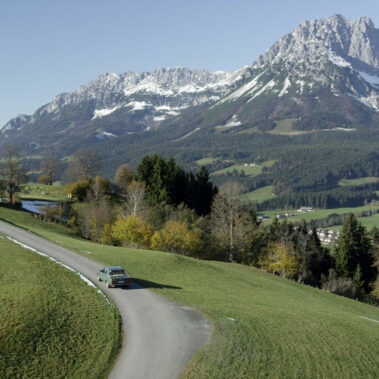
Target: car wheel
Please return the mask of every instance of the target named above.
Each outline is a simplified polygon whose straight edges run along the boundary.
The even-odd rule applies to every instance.
[[[128,288],[128,285],[124,285],[123,288],[126,289]]]
[[[111,287],[111,286],[109,282],[107,281],[106,285],[108,289],[109,288]]]

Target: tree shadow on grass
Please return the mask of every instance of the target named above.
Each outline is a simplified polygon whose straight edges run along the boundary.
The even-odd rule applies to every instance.
[[[145,288],[155,288],[160,289],[164,288],[173,289],[182,289],[181,287],[168,285],[154,282],[143,279],[133,277],[132,280],[135,283]],[[138,289],[138,286],[133,286],[133,285],[128,288],[132,289]]]

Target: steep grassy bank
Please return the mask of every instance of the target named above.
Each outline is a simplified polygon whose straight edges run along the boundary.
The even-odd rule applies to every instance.
[[[4,237],[0,236],[0,350],[0,378],[64,378],[71,377],[106,378],[116,355],[119,343],[119,326],[118,313],[94,288],[90,287],[74,273],[26,249],[22,248]]]
[[[206,345],[196,354],[183,373],[183,377],[194,378],[209,378],[295,377],[374,378],[379,370],[379,324],[373,320],[379,320],[379,309],[290,281],[244,266],[217,262],[201,261],[168,253],[104,246],[99,245],[73,237],[62,226],[39,222],[26,213],[0,208],[0,217],[18,224],[61,244],[104,263],[123,265],[134,278],[146,286],[174,300],[198,309],[213,322],[213,335]]]

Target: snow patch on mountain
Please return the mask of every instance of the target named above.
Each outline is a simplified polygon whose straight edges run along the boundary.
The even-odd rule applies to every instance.
[[[256,77],[240,88],[233,92],[229,95],[222,99],[217,103],[213,106],[213,107],[220,104],[237,99],[242,96],[247,94],[246,93],[249,91],[260,88],[262,85],[262,83],[258,83],[259,78],[265,73],[263,72],[259,74]]]
[[[156,122],[160,122],[165,120],[166,118],[167,120],[167,115],[162,115],[160,116],[156,116],[152,119]]]
[[[379,87],[379,77],[377,76],[371,75],[367,73],[362,71],[358,71],[359,75],[367,82],[376,87]]]
[[[333,63],[340,67],[351,67],[351,64],[345,60],[345,59],[340,56],[339,56],[332,52],[329,52],[328,57],[329,60]]]
[[[379,96],[377,95],[373,95],[366,97],[361,97],[351,94],[348,95],[350,96],[361,102],[363,104],[370,108],[374,108],[378,113],[379,110]]]
[[[276,82],[272,79],[262,88],[256,92],[257,88],[252,89],[249,93],[254,95],[249,99],[249,103],[251,101],[265,92],[268,91],[273,88],[276,84]]]
[[[118,136],[112,133],[104,131],[105,132],[95,134],[95,138],[99,140],[105,140],[111,138],[117,138]]]
[[[288,88],[292,87],[291,86],[291,83],[289,79],[289,77],[285,77],[287,78],[285,79],[283,88],[280,92],[278,96],[281,97],[286,94],[288,93]]]
[[[300,94],[303,94],[304,86],[305,86],[305,82],[302,80],[297,80],[296,83],[297,84],[300,86]]]
[[[219,125],[214,128],[217,129],[227,129],[235,127],[241,125],[241,123],[238,119],[238,117],[235,113],[228,121],[225,125]]]
[[[101,118],[108,115],[112,113],[122,107],[119,105],[112,108],[106,108],[98,110],[95,110],[93,115],[92,120],[97,118]]]
[[[126,107],[130,107],[132,108],[131,111],[136,111],[145,109],[147,107],[152,107],[152,105],[143,101],[134,101],[127,104],[126,103]]]

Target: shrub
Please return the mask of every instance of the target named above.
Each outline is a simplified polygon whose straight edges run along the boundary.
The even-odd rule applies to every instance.
[[[201,234],[198,229],[190,230],[186,224],[179,221],[168,221],[162,230],[155,232],[151,239],[151,248],[187,255],[195,255],[201,249]]]
[[[51,183],[50,178],[50,176],[45,174],[43,175],[42,175],[37,178],[37,182],[41,184],[49,185]]]
[[[92,180],[88,178],[84,178],[79,181],[74,183],[70,183],[65,186],[65,191],[69,196],[71,193],[71,197],[76,198],[80,201],[82,201],[86,198],[88,190],[90,189]]]
[[[111,231],[111,236],[115,244],[124,246],[137,247],[150,247],[150,242],[153,232],[152,228],[146,221],[133,214],[126,217],[124,216],[119,216],[113,225]]]

